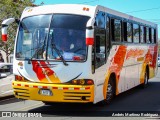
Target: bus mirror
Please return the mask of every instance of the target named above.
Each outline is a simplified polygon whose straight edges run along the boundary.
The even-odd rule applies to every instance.
[[[87,27],[86,34],[86,44],[87,46],[95,44],[94,43],[94,31],[93,27]]]
[[[94,38],[86,38],[86,44],[87,46],[95,44],[94,43]]]
[[[2,41],[5,42],[7,41],[7,29],[9,25],[15,21],[15,18],[11,18],[4,20],[2,23]]]

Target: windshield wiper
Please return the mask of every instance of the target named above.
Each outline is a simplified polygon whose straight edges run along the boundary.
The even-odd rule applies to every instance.
[[[42,47],[37,49],[34,55],[29,59],[28,60],[28,64],[30,64],[30,63],[37,54],[41,51],[41,55],[43,52],[44,44]]]
[[[58,50],[56,46],[53,42],[52,44],[52,48],[56,51],[58,55],[61,59],[64,65],[67,66],[68,66],[68,65],[61,54],[59,48]]]
[[[45,36],[43,44],[42,44],[42,47],[39,48],[35,48],[37,49],[35,53],[32,55],[32,57],[28,60],[28,64],[32,64],[30,63],[34,57],[40,52],[42,54],[44,50],[45,42],[46,41],[46,37],[47,35]],[[34,49],[33,50],[34,50]],[[40,51],[41,51],[41,52]],[[42,55],[43,56],[43,55]]]

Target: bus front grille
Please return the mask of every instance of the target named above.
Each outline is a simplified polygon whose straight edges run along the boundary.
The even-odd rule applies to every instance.
[[[18,88],[14,88],[14,94],[17,98],[26,99],[30,98],[29,90],[27,89]]]
[[[64,100],[68,100],[81,101],[89,101],[91,97],[91,93],[89,92],[64,92]]]

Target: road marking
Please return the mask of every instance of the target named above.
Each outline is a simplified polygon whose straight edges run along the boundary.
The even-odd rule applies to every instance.
[[[38,107],[40,107],[40,105],[45,105],[42,103],[39,103],[29,106],[16,110],[17,111],[26,111],[33,108]]]

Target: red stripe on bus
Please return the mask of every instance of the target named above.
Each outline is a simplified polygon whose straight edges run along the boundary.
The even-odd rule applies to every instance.
[[[89,87],[84,88],[87,90],[91,88]]]
[[[21,84],[17,84],[17,86],[21,86]]]
[[[58,87],[51,87],[54,89],[58,89]]]
[[[29,87],[29,85],[25,85],[25,87]]]
[[[33,88],[38,88],[38,86],[33,86]]]
[[[74,88],[74,90],[80,90],[80,88]]]
[[[94,38],[86,38],[86,45],[93,45],[94,43]]]
[[[63,87],[63,90],[68,90],[68,87]]]
[[[42,88],[49,88],[46,86],[42,86]]]

